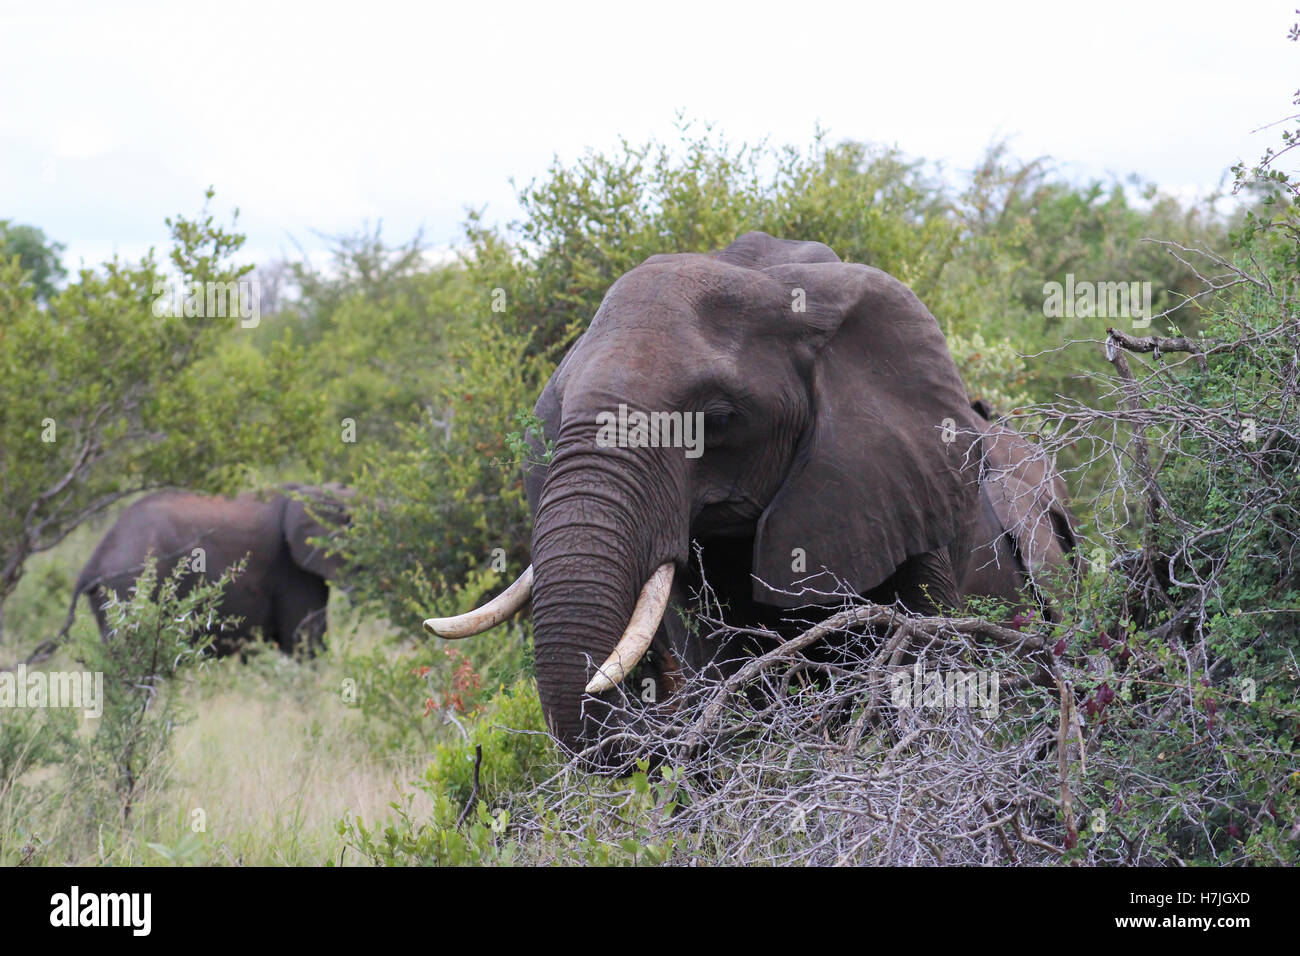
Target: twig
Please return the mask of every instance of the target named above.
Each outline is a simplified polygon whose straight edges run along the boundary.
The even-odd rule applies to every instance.
[[[475,757],[473,773],[473,781],[471,793],[467,802],[456,822],[455,827],[458,831],[476,803],[478,798],[480,786],[480,771],[482,756],[482,750],[481,745],[475,745]]]

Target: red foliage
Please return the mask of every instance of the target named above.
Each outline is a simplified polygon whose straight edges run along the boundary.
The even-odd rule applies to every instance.
[[[473,708],[482,690],[482,680],[470,661],[464,658],[460,651],[448,647],[445,652],[455,665],[450,677],[450,685],[442,691],[440,704],[436,697],[430,696],[425,699],[424,716],[428,716],[436,709],[453,709],[460,713],[465,713]],[[411,674],[424,679],[431,669],[429,665],[413,668]]]

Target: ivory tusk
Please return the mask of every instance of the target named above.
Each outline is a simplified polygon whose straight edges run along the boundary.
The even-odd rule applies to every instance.
[[[531,594],[533,581],[533,568],[531,564],[506,590],[483,606],[467,613],[447,618],[431,618],[424,621],[423,627],[433,635],[446,639],[462,639],[485,631],[501,623],[521,609],[527,602]]]
[[[587,685],[585,691],[589,694],[599,694],[615,687],[640,660],[650,646],[668,603],[674,571],[674,564],[669,562],[660,566],[652,575],[642,589],[628,625],[614,650]]]

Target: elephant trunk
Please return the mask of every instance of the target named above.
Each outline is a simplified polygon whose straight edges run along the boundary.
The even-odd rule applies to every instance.
[[[585,690],[627,630],[642,589],[664,563],[686,564],[687,518],[682,500],[683,470],[666,449],[597,448],[591,431],[561,436],[538,505],[532,543],[534,574],[533,605],[534,652],[540,700],[551,732],[570,751],[581,752],[610,731],[626,728],[628,717],[617,705],[621,692],[617,687],[592,695]],[[606,767],[617,763],[619,747],[615,745],[594,755],[592,762]]]

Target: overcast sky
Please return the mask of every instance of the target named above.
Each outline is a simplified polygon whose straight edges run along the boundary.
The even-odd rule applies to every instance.
[[[505,220],[517,213],[509,178],[524,182],[543,173],[554,155],[570,161],[588,148],[610,149],[620,138],[673,140],[677,111],[717,124],[731,141],[808,144],[819,122],[833,138],[883,142],[964,171],[993,140],[1008,136],[1019,157],[1052,156],[1070,177],[1138,174],[1186,197],[1213,189],[1234,160],[1256,158],[1278,133],[1255,129],[1287,115],[1300,79],[1300,45],[1285,39],[1297,1],[1041,3],[753,2],[463,3],[103,3],[0,0],[0,217],[36,225],[69,247],[64,264],[97,263],[115,250],[131,258],[166,242],[165,215],[197,211],[206,185],[216,185],[218,212],[238,204],[254,261],[322,245],[312,232],[345,233],[382,219],[389,240],[408,238],[421,224],[435,244],[457,241],[466,207],[487,207],[488,219]]]

